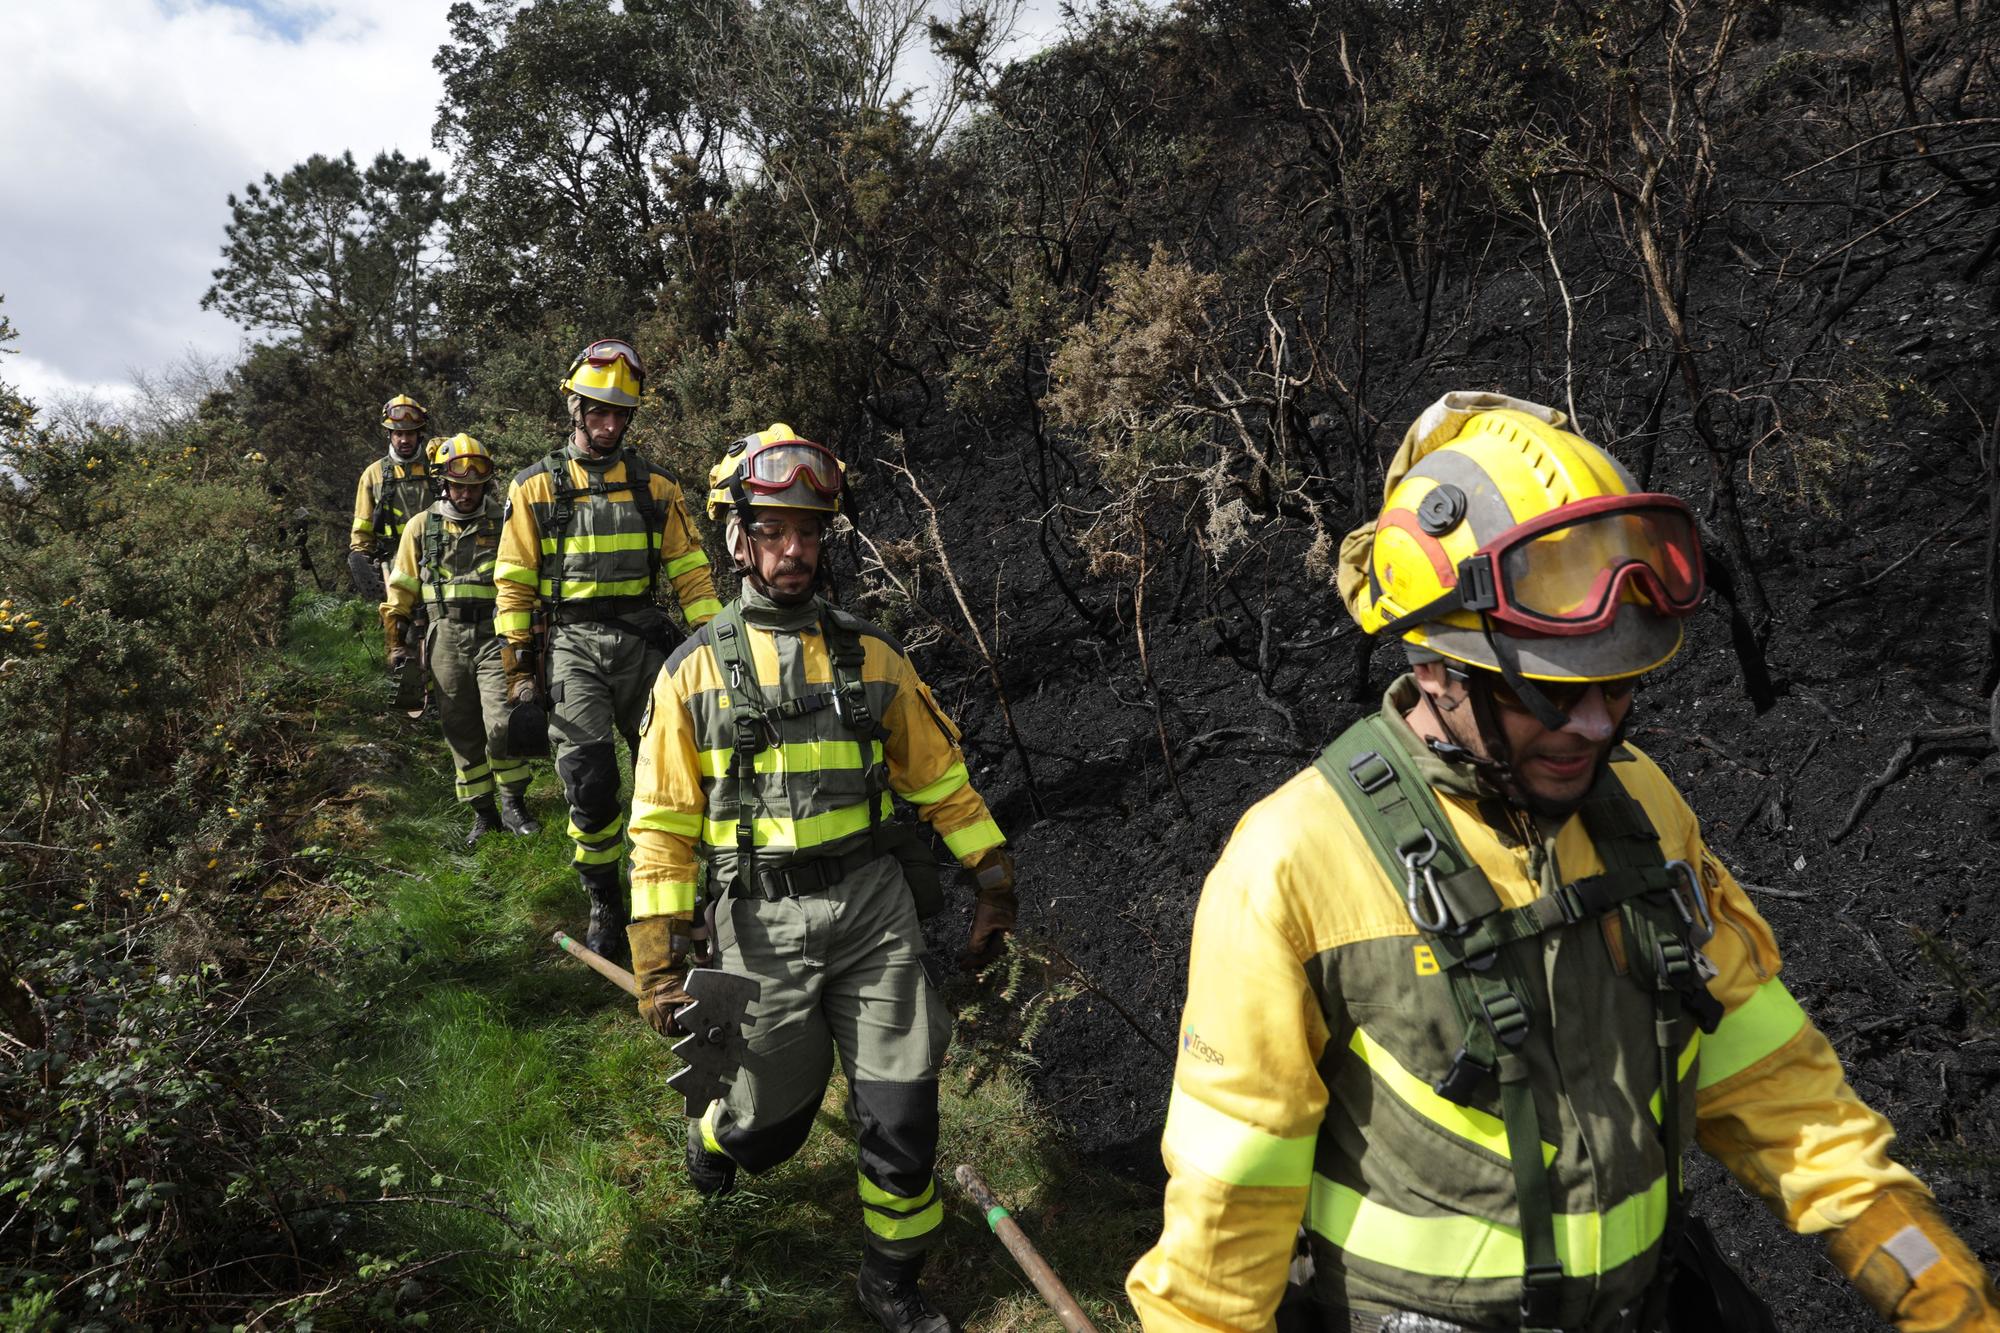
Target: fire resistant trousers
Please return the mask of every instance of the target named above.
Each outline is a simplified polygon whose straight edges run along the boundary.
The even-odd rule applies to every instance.
[[[935,1241],[944,1214],[932,1172],[938,1140],[938,1070],[952,1034],[952,1019],[922,967],[923,940],[910,892],[895,856],[884,854],[828,889],[773,901],[733,894],[718,907],[715,924],[723,968],[758,978],[763,989],[749,1011],[748,1051],[725,1100],[712,1103],[702,1123],[703,1141],[754,1173],[769,1169],[794,1155],[805,1142],[827,1086],[836,1048],[849,1083],[849,1113],[856,1135],[864,1245],[894,1259],[920,1255]]]
[[[549,648],[550,733],[554,758],[570,809],[569,833],[575,844],[573,861],[580,869],[619,864],[625,853],[624,834],[627,802],[620,800],[621,781],[615,740],[622,736],[629,751],[636,750],[637,735],[650,692],[667,654],[639,634],[609,623],[587,622],[554,627]],[[665,621],[656,611],[651,622],[639,615],[630,616],[631,623],[664,629]]]
[[[527,765],[510,757],[506,721],[506,684],[500,656],[501,642],[488,625],[445,619],[434,622],[427,631],[427,652],[445,737],[456,768],[456,796],[463,803],[491,795],[497,786],[519,792],[531,779]]]

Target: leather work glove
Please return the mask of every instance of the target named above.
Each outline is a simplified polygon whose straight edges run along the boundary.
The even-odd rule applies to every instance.
[[[1907,1189],[1884,1192],[1858,1217],[1832,1236],[1828,1251],[1835,1264],[1876,1311],[1903,1333],[2000,1333],[2000,1296],[1985,1270],[1939,1214],[1929,1196]]]
[[[626,929],[638,991],[638,1012],[659,1035],[670,1037],[687,1034],[675,1021],[675,1014],[694,1000],[685,990],[693,919],[689,912],[647,917],[630,923]]]
[[[966,948],[958,959],[961,970],[978,971],[991,964],[1004,951],[1006,934],[1015,927],[1018,905],[1015,890],[1014,858],[1003,845],[986,850],[969,868],[976,884],[976,904]]]
[[[393,612],[384,612],[382,617],[387,651],[387,667],[392,674],[400,671],[408,658],[407,640],[409,625],[407,618]]]
[[[517,645],[513,640],[504,640],[501,651],[503,671],[506,677],[507,703],[539,702],[539,685],[537,679],[539,652],[533,642]]]

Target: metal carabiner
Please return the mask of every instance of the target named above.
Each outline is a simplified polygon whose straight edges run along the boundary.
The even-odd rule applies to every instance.
[[[1692,865],[1687,860],[1672,860],[1665,863],[1670,875],[1676,871],[1687,886],[1687,898],[1683,896],[1678,886],[1670,886],[1669,893],[1687,929],[1688,940],[1693,950],[1697,970],[1705,980],[1715,978],[1719,970],[1706,954],[1703,947],[1715,934],[1715,922],[1704,890]]]
[[[1405,904],[1410,917],[1420,930],[1432,933],[1442,933],[1451,925],[1451,917],[1430,865],[1440,849],[1435,836],[1426,828],[1424,847],[1400,853],[1406,872]],[[1431,914],[1428,918],[1424,915],[1427,906]]]

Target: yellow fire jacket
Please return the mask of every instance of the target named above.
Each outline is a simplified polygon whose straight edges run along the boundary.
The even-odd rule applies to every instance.
[[[1418,1177],[1394,1183],[1396,1208],[1353,1187],[1380,1163],[1352,1169],[1367,1134],[1356,1106],[1460,1151],[1497,1131],[1402,1068],[1368,1037],[1372,1014],[1387,1028],[1414,986],[1440,981],[1405,907],[1337,792],[1311,767],[1247,811],[1206,882],[1194,922],[1188,993],[1162,1151],[1170,1172],[1161,1240],[1132,1269],[1126,1288],[1147,1330],[1270,1329],[1302,1221],[1322,1258],[1354,1255],[1353,1269],[1408,1277],[1404,1290],[1437,1290],[1446,1303],[1480,1281],[1520,1275],[1520,1236],[1453,1195],[1467,1180]],[[1694,814],[1655,763],[1637,753],[1610,768],[1651,819],[1665,858],[1695,866],[1716,915],[1716,933],[1703,949],[1718,970],[1708,989],[1726,1011],[1718,1031],[1689,1045],[1682,1077],[1694,1077],[1696,1139],[1797,1232],[1820,1233],[1848,1224],[1887,1189],[1923,1187],[1886,1154],[1895,1131],[1848,1087],[1836,1054],[1783,986],[1774,936],[1741,889],[1704,843]],[[1657,1256],[1659,1210],[1646,1192],[1563,1220],[1558,1239],[1615,1306],[1588,1316],[1592,1325],[1648,1279]],[[1443,786],[1429,777],[1459,842],[1490,880],[1503,908],[1525,905],[1540,893],[1523,830],[1489,825],[1475,796]],[[1558,1106],[1563,1150],[1544,1144],[1564,1197],[1589,1196],[1591,1178],[1620,1171],[1619,1163],[1561,1161],[1564,1152],[1604,1152],[1569,1107],[1617,1108],[1604,1124],[1644,1114],[1645,1092],[1536,1084]],[[1591,1053],[1564,1066],[1598,1074],[1625,1066],[1592,1043],[1592,1014],[1556,1014],[1529,1039]],[[1366,994],[1341,990],[1343,950],[1391,954],[1401,948],[1408,981]],[[1578,816],[1541,835],[1567,882],[1604,870]],[[1383,713],[1396,719],[1416,698],[1408,677],[1391,689]],[[1618,966],[1607,930],[1601,966]]]
[[[350,532],[350,549],[372,555],[379,549],[385,554],[391,553],[409,519],[430,503],[430,472],[421,451],[408,463],[385,456],[374,461],[359,475]],[[385,484],[391,492],[386,506],[381,504]]]
[[[562,575],[564,603],[612,605],[651,594],[647,544],[659,555],[659,575],[670,581],[689,626],[698,626],[720,611],[707,556],[693,526],[679,485],[657,467],[649,467],[648,487],[662,526],[648,533],[628,481],[628,450],[622,450],[607,464],[587,461],[574,443],[562,450],[562,464],[575,497],[570,527],[562,542],[562,569],[557,571],[557,540],[550,528],[559,497],[548,459],[525,468],[510,484],[496,571],[496,632],[523,645],[532,638],[533,613],[543,599],[552,595],[555,576]]]
[[[451,516],[446,501],[436,502],[404,527],[385,588],[387,600],[380,607],[383,617],[411,618],[420,600],[435,601],[441,599],[448,605],[489,604],[495,599],[494,576],[502,503],[488,486],[478,516],[466,521]],[[441,525],[437,567],[427,566],[425,556],[428,535],[433,524]]]
[[[734,724],[725,668],[715,649],[712,622],[691,636],[668,661],[653,688],[638,750],[630,825],[632,914],[635,918],[691,911],[695,903],[697,843],[706,855],[734,856],[737,832],[733,779]],[[860,679],[882,735],[870,744],[869,764],[884,763],[889,790],[914,805],[963,865],[1005,840],[983,800],[971,785],[956,730],[898,645],[869,623],[833,610],[861,639],[865,652]],[[757,756],[758,787],[752,796],[755,846],[778,855],[841,851],[865,837],[869,821],[860,744],[832,708],[826,706],[777,723],[783,732]],[[746,631],[745,660],[765,706],[828,690],[833,681],[832,663],[819,624],[821,602],[798,608],[778,607],[746,587],[742,603]],[[877,818],[890,812],[890,793],[884,792]]]

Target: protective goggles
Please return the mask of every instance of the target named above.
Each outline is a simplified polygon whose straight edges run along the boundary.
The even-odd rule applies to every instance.
[[[592,343],[579,355],[578,364],[586,364],[595,368],[605,368],[623,359],[629,365],[633,372],[643,380],[645,372],[639,355],[631,345],[623,340],[605,339]]]
[[[1460,610],[1481,613],[1498,626],[1531,636],[1583,636],[1611,629],[1627,588],[1643,596],[1660,616],[1683,617],[1697,609],[1705,592],[1702,554],[1693,515],[1685,503],[1669,494],[1643,493],[1601,497],[1566,504],[1517,525],[1458,563],[1456,586],[1442,597],[1391,622],[1382,632],[1395,633]]]
[[[841,476],[839,464],[831,452],[816,443],[793,439],[753,445],[745,456],[741,473],[745,487],[755,493],[769,495],[784,492],[801,481],[820,496],[831,499],[841,494]]]
[[[484,482],[490,479],[494,471],[494,465],[490,459],[474,455],[454,457],[444,463],[442,469],[443,475],[448,481],[460,483]]]
[[[384,414],[389,429],[396,430],[408,429],[413,430],[420,429],[425,420],[425,414],[421,408],[411,404],[399,404],[388,408]]]
[[[1643,682],[1643,676],[1627,676],[1602,680],[1560,681],[1535,680],[1533,686],[1547,702],[1565,714],[1574,712],[1593,688],[1601,690],[1606,706],[1618,704],[1629,698]],[[1531,715],[1535,710],[1517,694],[1503,678],[1495,677],[1489,683],[1495,703]]]

